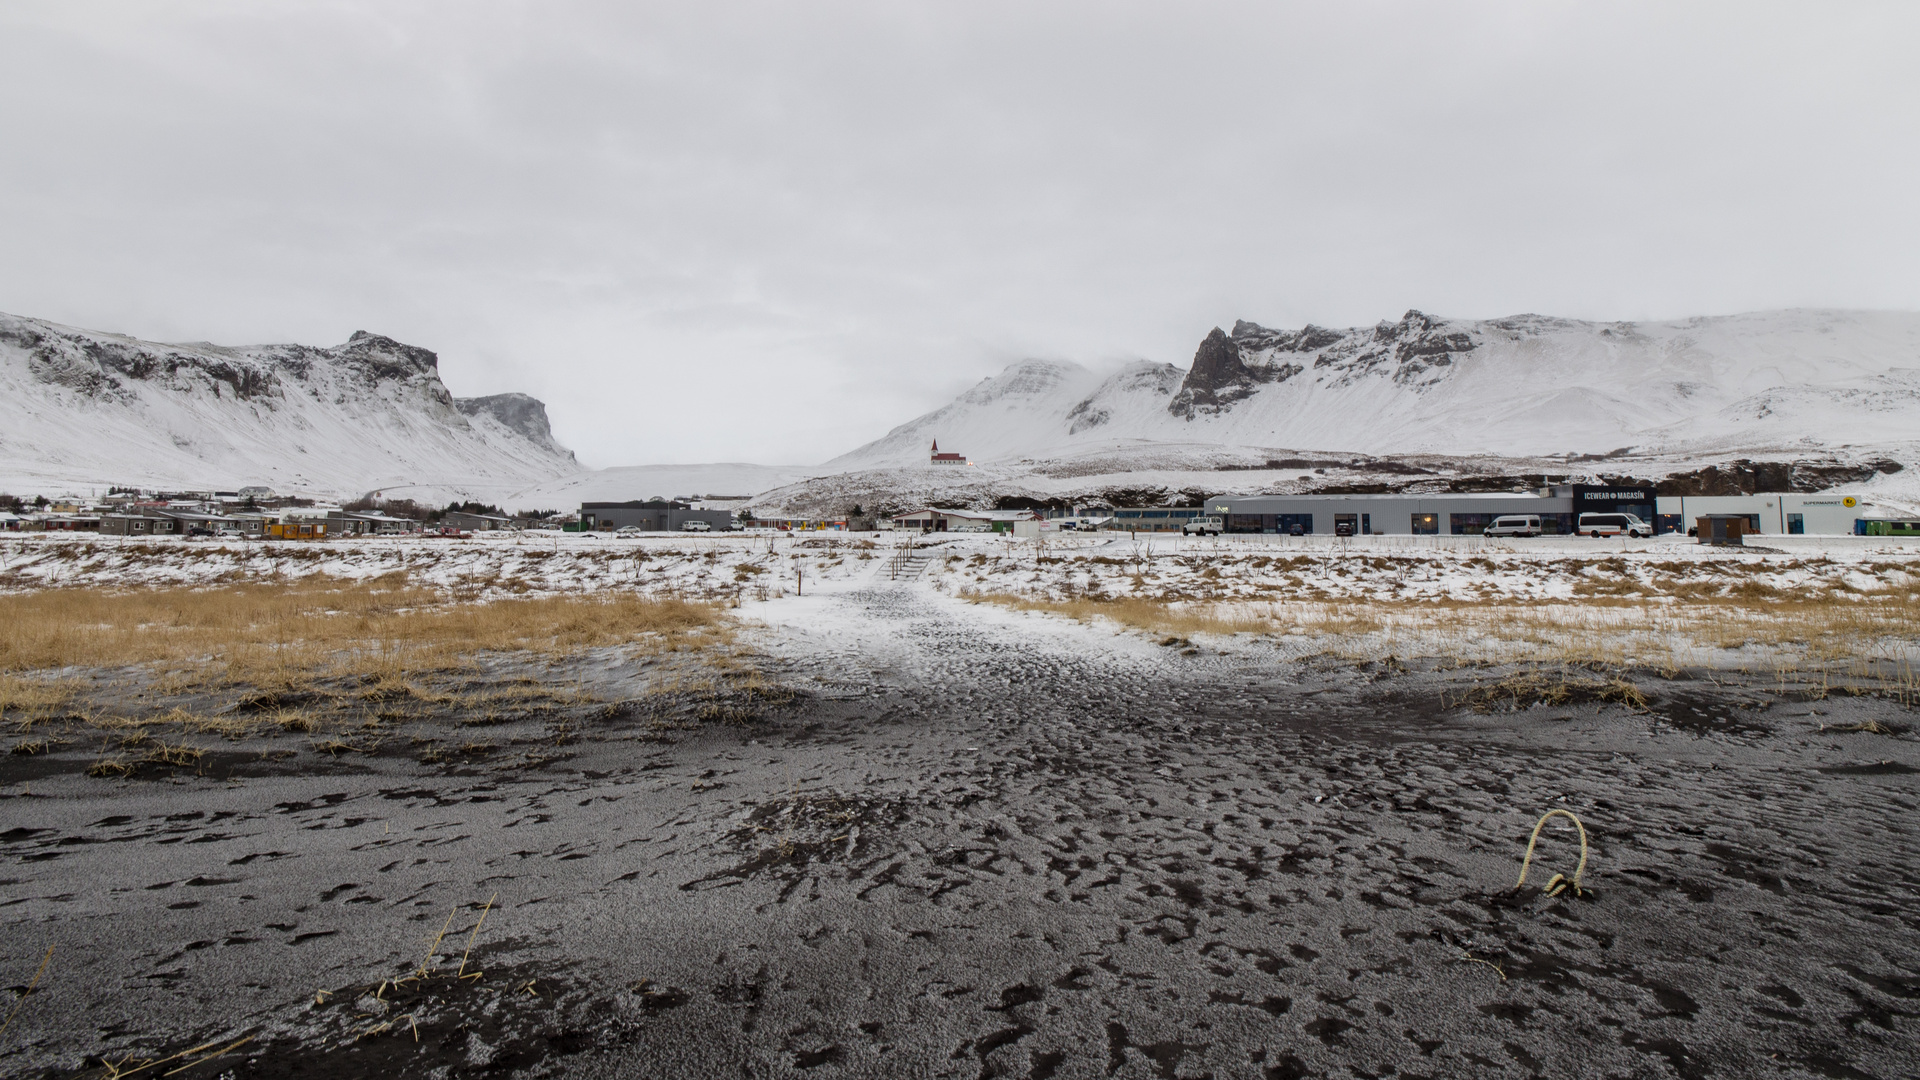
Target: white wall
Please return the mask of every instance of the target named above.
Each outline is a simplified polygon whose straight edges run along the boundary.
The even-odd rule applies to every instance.
[[[1668,496],[1657,499],[1657,513],[1683,515],[1686,528],[1692,528],[1698,517],[1707,514],[1737,514],[1758,515],[1762,534],[1781,534],[1787,532],[1786,515],[1802,514],[1805,533],[1811,535],[1846,535],[1852,533],[1854,520],[1865,516],[1870,504],[1862,497],[1845,493],[1793,494],[1763,493],[1737,496]],[[1849,499],[1856,504],[1851,507],[1844,505]]]

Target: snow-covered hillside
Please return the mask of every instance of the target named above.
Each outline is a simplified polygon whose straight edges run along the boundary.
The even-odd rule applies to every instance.
[[[656,498],[670,499],[697,496],[709,499],[747,498],[782,485],[796,483],[822,471],[817,468],[770,466],[740,463],[622,466],[576,473],[550,480],[514,493],[508,501],[517,508],[576,509],[581,503],[592,501],[618,502]]]
[[[1188,370],[1140,362],[1104,378],[1076,364],[1054,361],[1019,362],[943,407],[829,463],[837,470],[923,465],[932,440],[983,463],[1114,455],[1170,466],[1186,451],[1157,463],[1155,447],[1278,447],[1351,453],[1540,456],[1603,453],[1630,447],[1640,453],[1759,453],[1913,442],[1920,434],[1920,314],[1794,310],[1663,323],[1598,323],[1527,315],[1483,321],[1447,320],[1409,310],[1400,320],[1365,328],[1276,331],[1245,321],[1207,335]]]
[[[126,484],[152,488],[207,489],[263,484],[280,491],[352,496],[377,489],[391,497],[500,499],[519,489],[581,471],[572,454],[553,439],[542,403],[521,393],[457,400],[440,381],[435,353],[362,331],[338,347],[278,345],[231,348],[202,343],[167,345],[0,314],[0,489],[23,495]]]

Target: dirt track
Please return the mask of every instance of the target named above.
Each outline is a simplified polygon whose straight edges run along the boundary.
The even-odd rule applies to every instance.
[[[1653,686],[1653,714],[1603,704],[1486,716],[1438,707],[1448,675],[1284,659],[1261,647],[1190,650],[956,601],[913,587],[860,589],[769,605],[768,672],[803,694],[762,721],[645,738],[610,719],[544,762],[422,764],[402,756],[329,759],[328,770],[107,781],[37,765],[26,796],[17,758],[0,804],[0,979],[22,989],[49,944],[48,975],[0,1042],[0,1072],[65,1074],[93,1056],[161,1055],[222,1038],[253,1041],[182,1076],[376,1075],[1149,1077],[1460,1076],[1914,1076],[1920,1047],[1920,921],[1914,737],[1817,732],[1822,723],[1910,723],[1904,709],[1871,699],[1741,709],[1747,690],[1697,679]],[[1551,808],[1572,809],[1593,832],[1586,898],[1511,891],[1529,829]],[[1571,829],[1548,826],[1534,874],[1571,873],[1577,849]],[[456,905],[440,961],[419,981],[374,988],[413,971]],[[480,979],[454,978],[469,929],[496,892],[466,968]]]

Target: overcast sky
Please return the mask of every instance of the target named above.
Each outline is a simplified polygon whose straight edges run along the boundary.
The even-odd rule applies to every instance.
[[[1277,326],[1370,324],[1412,308],[1468,318],[1534,312],[1593,318],[1666,318],[1791,306],[1920,308],[1920,4],[1180,3],[510,3],[8,2],[0,15],[0,310],[163,340],[335,344],[362,328],[435,349],[456,395],[525,390],[547,401],[558,436],[591,465],[730,460],[810,464],[855,447],[1024,356],[1105,364],[1141,357],[1186,365],[1207,329],[1243,318]]]

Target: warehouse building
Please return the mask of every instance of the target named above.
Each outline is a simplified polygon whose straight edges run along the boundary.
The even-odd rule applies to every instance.
[[[1345,530],[1354,535],[1480,535],[1498,516],[1526,514],[1539,517],[1545,535],[1573,534],[1579,513],[1631,513],[1651,523],[1656,499],[1651,488],[1571,485],[1529,493],[1480,493],[1365,495],[1287,495],[1224,497],[1207,500],[1206,511],[1223,518],[1226,532],[1290,533],[1297,527],[1304,534],[1333,534]]]
[[[733,516],[729,511],[722,509],[693,509],[688,503],[663,500],[582,503],[580,513],[582,531],[609,531],[627,527],[634,527],[645,531],[680,532],[687,521],[704,521],[715,532],[732,528]]]
[[[1392,495],[1290,495],[1226,496],[1207,500],[1206,512],[1223,517],[1226,532],[1290,533],[1297,525],[1304,534],[1334,534],[1345,524],[1353,535],[1480,535],[1497,516],[1538,515],[1545,535],[1572,535],[1581,513],[1630,513],[1653,526],[1657,534],[1685,533],[1695,527],[1695,519],[1708,514],[1747,516],[1747,534],[1851,535],[1869,503],[1857,495],[1772,493],[1734,496],[1657,496],[1651,486],[1562,485],[1532,493]]]

